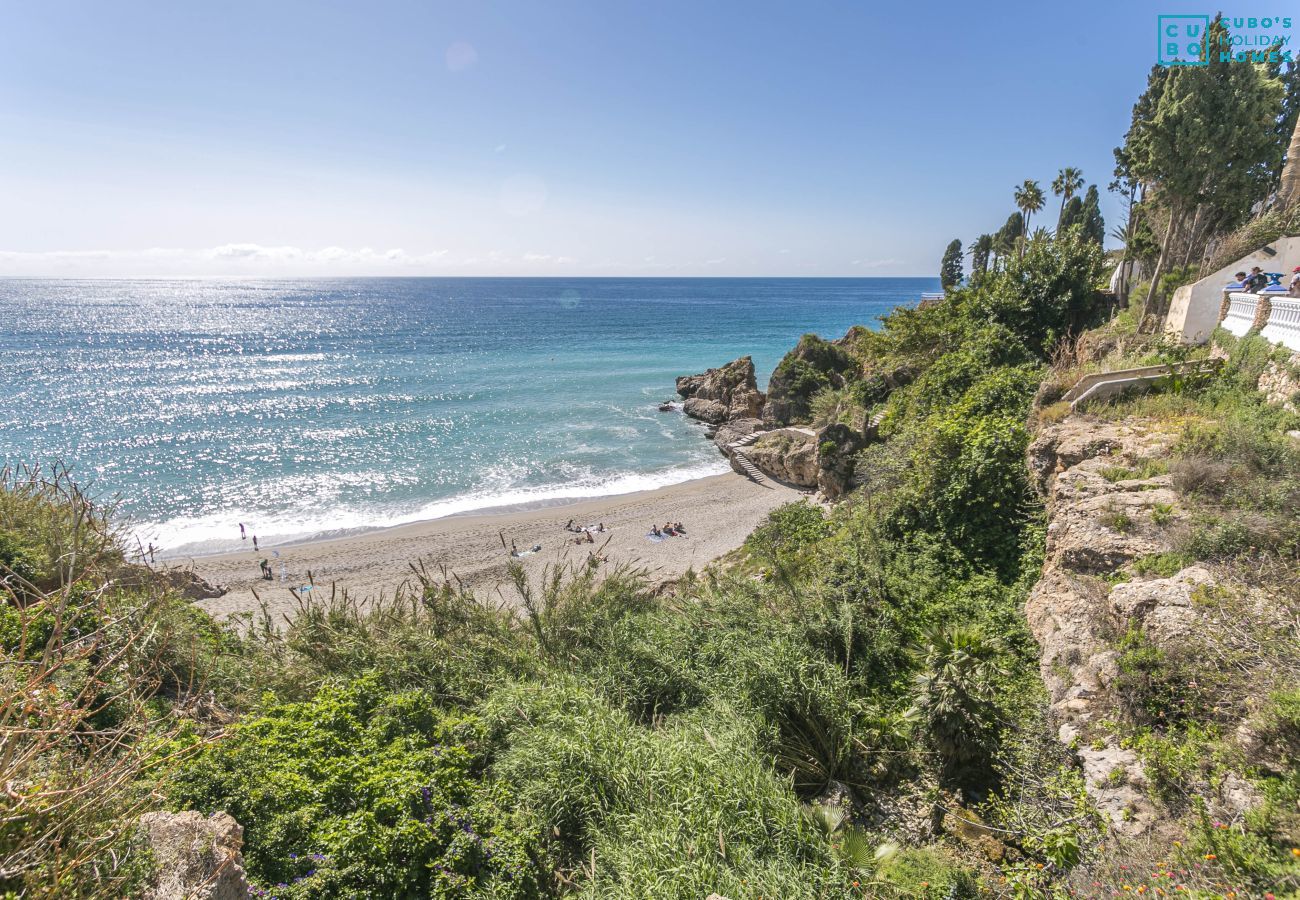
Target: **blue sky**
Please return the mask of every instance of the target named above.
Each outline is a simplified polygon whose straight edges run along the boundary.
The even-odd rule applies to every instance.
[[[0,45],[0,274],[168,275],[279,274],[846,275],[933,274],[946,242],[996,229],[1012,210],[1011,189],[1027,176],[1048,185],[1059,166],[1076,165],[1105,191],[1116,145],[1155,55],[1158,6],[1142,3],[1059,4],[703,2],[491,2],[71,2],[6,2]],[[1119,206],[1106,193],[1103,212],[1113,221]]]

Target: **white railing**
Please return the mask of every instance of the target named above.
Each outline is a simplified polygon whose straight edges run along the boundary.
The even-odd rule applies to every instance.
[[[1300,298],[1289,298],[1285,296],[1272,296],[1270,314],[1267,322],[1260,332],[1262,336],[1271,341],[1279,343],[1294,351],[1300,351]]]
[[[1259,298],[1257,294],[1234,292],[1229,295],[1230,299],[1228,311],[1222,323],[1222,327],[1237,337],[1242,337],[1249,332],[1253,324],[1258,307]]]

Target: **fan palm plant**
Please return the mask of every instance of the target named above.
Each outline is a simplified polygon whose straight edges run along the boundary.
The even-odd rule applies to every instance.
[[[924,725],[931,742],[943,760],[946,774],[951,777],[966,776],[977,761],[987,758],[997,732],[996,710],[997,680],[1006,674],[999,661],[1001,649],[998,643],[985,639],[977,629],[955,626],[932,629],[916,654],[922,667],[914,682],[914,701],[907,718]]]
[[[1066,167],[1059,170],[1058,175],[1053,181],[1051,187],[1054,195],[1061,197],[1061,208],[1058,214],[1058,227],[1066,205],[1073,196],[1083,187],[1084,181],[1081,170],[1074,167]]]

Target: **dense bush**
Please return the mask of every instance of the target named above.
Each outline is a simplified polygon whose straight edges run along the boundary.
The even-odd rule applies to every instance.
[[[481,727],[473,718],[448,715],[423,690],[388,694],[373,677],[326,687],[309,701],[273,706],[233,728],[222,741],[204,750],[178,780],[172,797],[181,807],[227,811],[245,826],[244,857],[250,874],[263,885],[284,885],[278,895],[288,898],[455,896],[467,892],[496,897],[526,897],[538,894],[538,875],[527,852],[537,839],[503,810],[503,798],[482,780]]]

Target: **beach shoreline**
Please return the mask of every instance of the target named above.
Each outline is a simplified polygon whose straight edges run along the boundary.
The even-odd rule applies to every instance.
[[[311,593],[342,589],[359,598],[390,597],[414,583],[412,565],[421,565],[440,577],[444,568],[471,589],[495,591],[505,583],[511,543],[521,550],[540,545],[541,551],[517,559],[531,576],[547,565],[586,563],[590,552],[599,552],[607,566],[628,565],[645,569],[653,581],[665,581],[702,567],[739,546],[772,509],[810,494],[797,489],[769,482],[760,485],[732,472],[648,490],[524,508],[497,508],[268,547],[169,560],[228,590],[222,597],[199,600],[198,604],[218,618],[266,609],[273,617],[292,616],[299,606],[290,589],[314,583]],[[571,518],[578,526],[605,524],[607,531],[593,534],[593,543],[574,544],[577,535],[563,528]],[[647,535],[651,526],[682,521],[687,533],[653,542]],[[268,581],[259,576],[259,562],[268,559],[274,578]]]

